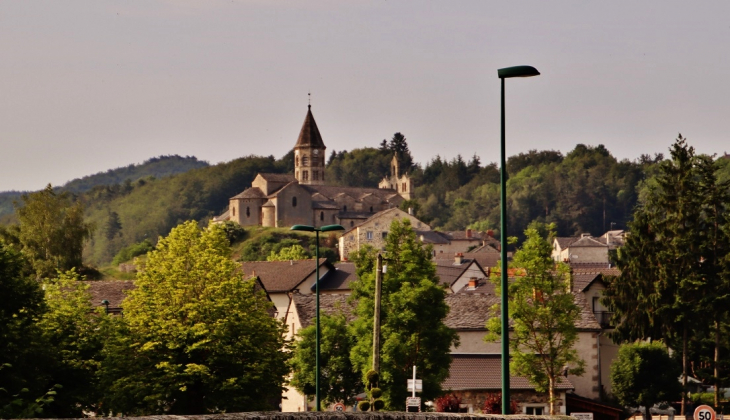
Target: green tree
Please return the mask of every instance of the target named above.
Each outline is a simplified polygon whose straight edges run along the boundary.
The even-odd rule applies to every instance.
[[[580,358],[574,346],[577,340],[577,329],[575,325],[581,315],[581,309],[575,302],[575,297],[570,289],[569,270],[565,264],[554,262],[551,257],[552,245],[539,231],[546,231],[548,238],[554,235],[554,226],[532,223],[525,232],[527,238],[520,249],[514,254],[513,266],[521,270],[509,287],[509,316],[513,323],[513,329],[509,337],[511,361],[510,366],[512,374],[525,377],[532,383],[539,392],[549,392],[550,414],[555,415],[555,389],[562,380],[561,374],[566,365],[570,374],[583,375],[585,362]],[[496,316],[489,319],[487,326],[490,332],[485,338],[488,342],[502,338],[500,318]],[[493,277],[497,283],[499,279],[498,274]]]
[[[85,240],[89,238],[92,232],[92,226],[84,221],[83,208],[80,202],[73,203],[68,193],[56,194],[50,184],[44,190],[34,193],[22,195],[22,205],[15,209],[20,222],[19,235],[19,240],[22,246],[22,252],[32,265],[38,278],[51,277],[55,274],[56,270],[64,271],[82,267],[82,253]]]
[[[627,406],[645,406],[644,419],[647,420],[651,419],[650,408],[658,403],[674,401],[680,396],[682,388],[678,380],[680,373],[680,368],[674,359],[670,357],[665,347],[660,342],[625,344],[620,347],[617,359],[612,363],[610,375],[613,393],[621,404]]]
[[[617,255],[617,265],[622,270],[619,276],[609,281],[604,295],[605,304],[614,312],[615,338],[629,341],[640,339],[662,339],[682,355],[683,377],[687,379],[689,360],[688,345],[691,337],[703,335],[713,327],[719,335],[719,321],[727,314],[728,292],[728,274],[723,274],[723,262],[728,254],[727,218],[725,208],[727,201],[727,183],[718,184],[711,159],[697,155],[681,134],[671,148],[671,159],[660,162],[655,176],[647,182],[641,203],[634,212],[634,220],[629,225],[631,233]],[[708,308],[717,309],[717,313],[711,317],[705,312]],[[684,415],[685,397],[682,398],[682,411]]]
[[[124,316],[117,326],[118,333],[108,340],[102,372],[102,386],[107,392],[104,402],[107,410],[129,414],[193,414],[271,409],[283,390],[284,378],[288,372],[283,325],[269,314],[271,304],[262,292],[256,290],[254,281],[242,278],[237,265],[230,258],[229,243],[221,227],[214,225],[202,230],[191,220],[175,228],[148,255],[145,271],[139,274],[135,289],[123,303]]]
[[[278,253],[272,250],[268,257],[267,256],[267,261],[283,261],[298,260],[309,259],[310,257],[306,250],[299,244],[295,244],[290,247],[281,248]]]
[[[363,390],[361,375],[351,363],[350,354],[353,344],[353,337],[349,334],[345,315],[341,313],[331,315],[322,315],[320,322],[321,339],[320,344],[320,397],[325,405],[340,402],[347,404],[354,404],[355,396]],[[305,395],[315,395],[315,326],[311,325],[299,331],[299,339],[294,346],[293,354],[290,363],[292,371],[291,385]]]
[[[379,385],[383,392],[382,397],[388,409],[404,409],[407,392],[404,385],[411,376],[413,365],[417,366],[418,375],[423,381],[423,399],[428,400],[441,395],[441,384],[447,377],[450,364],[450,347],[458,344],[458,337],[455,331],[443,324],[449,310],[445,300],[446,290],[439,282],[431,256],[431,247],[421,247],[409,220],[393,221],[386,242],[384,258],[388,267],[382,282],[381,317],[381,352]],[[351,354],[353,363],[363,376],[372,368],[372,346],[375,280],[374,272],[376,253],[373,248],[364,248],[358,252],[355,259],[359,280],[353,283],[352,299],[358,302],[356,319],[349,327],[356,342]]]
[[[94,312],[87,284],[81,282],[78,274],[74,270],[64,273],[59,273],[58,278],[43,281],[44,296],[47,310],[38,322],[49,364],[48,368],[49,384],[60,385],[52,402],[47,403],[43,408],[43,415],[50,417],[82,417],[85,411],[95,411],[102,390],[96,384],[97,373],[100,365],[101,350],[104,337],[102,333],[107,316]]]

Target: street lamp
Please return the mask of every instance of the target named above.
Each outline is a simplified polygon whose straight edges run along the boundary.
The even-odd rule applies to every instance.
[[[498,69],[498,76],[501,80],[501,206],[501,297],[501,318],[502,350],[502,414],[509,414],[510,400],[509,359],[509,349],[508,342],[509,338],[508,321],[508,281],[507,258],[507,236],[506,183],[507,179],[505,149],[505,78],[536,76],[540,74],[533,66],[516,66]]]
[[[291,231],[300,231],[315,232],[316,236],[315,251],[315,276],[316,312],[316,333],[315,338],[316,342],[315,357],[315,391],[316,411],[321,411],[320,396],[320,315],[319,286],[319,232],[340,231],[346,229],[340,225],[328,225],[318,228],[306,225],[295,225],[291,227]]]

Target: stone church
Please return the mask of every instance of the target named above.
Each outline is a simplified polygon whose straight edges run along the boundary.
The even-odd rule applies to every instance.
[[[399,206],[403,201],[412,197],[413,191],[413,183],[408,174],[400,174],[397,159],[393,159],[391,173],[381,181],[378,188],[364,188],[335,186],[327,185],[325,177],[325,146],[311,111],[310,105],[294,149],[294,174],[259,173],[254,180],[251,187],[230,199],[228,210],[214,219],[215,222],[234,221],[243,226],[287,227],[296,224],[312,225],[318,227],[331,224],[340,224],[348,228],[359,224],[380,211]]]

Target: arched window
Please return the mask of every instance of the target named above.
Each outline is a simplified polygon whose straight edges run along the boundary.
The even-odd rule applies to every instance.
[[[320,221],[323,221],[324,219],[324,214],[322,211],[320,214]]]
[[[373,208],[371,205],[370,207],[370,211],[372,214],[373,210]]]
[[[297,205],[297,197],[292,197],[292,207],[296,207]]]
[[[343,212],[347,212],[347,207],[345,204],[343,207]]]
[[[354,225],[354,221],[350,221],[350,227],[353,227]]]
[[[250,217],[250,207],[247,207],[246,210],[246,216],[249,217]]]
[[[318,157],[316,156],[312,156],[311,161],[311,165],[314,166],[318,166]]]
[[[232,216],[236,217],[235,216],[236,214],[235,210],[235,207],[233,207],[231,208],[232,212]]]

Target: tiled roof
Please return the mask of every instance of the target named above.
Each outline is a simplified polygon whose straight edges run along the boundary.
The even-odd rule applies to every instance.
[[[315,271],[314,262],[311,260],[278,261],[265,261],[243,262],[241,268],[245,276],[258,276],[268,293],[281,292],[288,292],[293,290],[303,281]],[[320,276],[325,275],[324,271],[330,268],[325,258],[320,258]]]
[[[354,320],[354,303],[348,303],[349,294],[320,294],[320,314],[325,314],[330,315],[340,313],[344,314],[348,322]],[[300,320],[301,328],[305,328],[312,324],[316,315],[316,296],[312,294],[306,295],[298,293],[292,293],[292,299]]]
[[[446,234],[442,232],[434,231],[426,231],[416,230],[416,234],[423,243],[428,244],[449,244],[450,240]]]
[[[484,245],[479,246],[467,252],[469,254],[495,253],[499,254],[500,253],[499,248],[488,244],[484,244]]]
[[[252,187],[245,190],[232,198],[232,199],[253,198],[262,198],[260,199],[266,198],[266,195],[257,187]]]
[[[315,209],[323,209],[334,210],[338,210],[340,207],[337,203],[325,201],[313,201],[312,204],[312,208]]]
[[[306,116],[297,141],[295,147],[312,147],[325,148],[323,141],[311,111],[311,106],[309,106]]]
[[[338,214],[338,218],[343,219],[359,219],[366,220],[370,218],[373,214],[374,213],[366,212],[356,212],[351,211],[347,212],[339,212]]]
[[[442,385],[443,390],[501,390],[501,354],[457,354],[451,353],[452,361],[449,371],[449,376]],[[510,389],[517,390],[535,390],[534,386],[530,384],[527,378],[510,375]],[[561,377],[556,387],[559,390],[567,390],[574,389],[574,385],[566,378]]]
[[[491,269],[495,267],[500,263],[501,259],[501,253],[487,252],[482,253],[464,253],[465,257],[471,258],[477,261],[480,265],[486,271]]]
[[[389,189],[370,188],[350,187],[323,185],[301,185],[313,195],[318,193],[328,199],[333,200],[338,194],[344,194],[351,197],[356,200],[359,200],[368,196],[372,196],[378,199],[382,202],[387,202],[394,196],[401,197],[396,194],[395,195],[393,190]]]
[[[608,246],[591,237],[587,236],[580,238],[570,244],[569,247],[600,247],[604,248]]]
[[[83,283],[89,285],[88,291],[91,295],[92,303],[95,306],[102,306],[101,302],[105,300],[109,301],[109,308],[112,309],[121,308],[121,304],[127,295],[127,293],[135,288],[134,281],[132,280],[99,280],[97,281],[84,281]]]
[[[258,175],[262,177],[265,181],[285,183],[295,182],[296,180],[295,176],[292,174],[268,173],[259,173]]]
[[[365,223],[371,220],[378,218],[391,212],[401,212],[406,213],[396,207],[391,207],[391,208],[378,212],[374,214],[370,214],[370,217],[357,225],[352,227],[343,233],[343,235],[346,234]],[[430,229],[430,226],[422,222],[421,223],[421,227],[425,226]],[[412,227],[417,227],[416,225]]]
[[[350,283],[357,280],[356,269],[355,264],[351,262],[340,262],[335,265],[335,270],[331,270],[324,276],[320,285],[320,291],[345,290],[351,290]]]
[[[571,264],[571,269],[573,273],[599,273],[605,276],[617,276],[621,274],[621,271],[616,267],[606,267],[605,264],[603,268],[593,267],[585,268]]]
[[[483,232],[473,231],[468,233],[462,230],[460,231],[447,231],[443,233],[449,236],[451,240],[462,240],[481,241],[483,236],[487,236]]]
[[[471,329],[484,330],[488,319],[492,316],[490,310],[493,305],[499,303],[500,298],[492,294],[470,293],[454,293],[446,296],[446,302],[449,306],[450,310],[444,322],[449,328],[457,329]]]
[[[270,200],[265,201],[267,202],[263,204],[262,207],[275,207],[275,205],[272,200],[268,199]]]
[[[450,308],[450,312],[444,322],[448,327],[461,330],[468,329],[484,330],[487,321],[492,315],[490,308],[495,304],[499,303],[500,298],[494,294],[476,293],[459,293],[447,295],[446,301]],[[573,294],[575,302],[581,310],[581,316],[576,322],[575,326],[580,330],[595,331],[600,331],[601,327],[596,320],[594,315],[582,293],[574,292]]]
[[[555,240],[558,244],[561,249],[566,249],[571,244],[577,240],[581,238],[578,237],[556,237]]]
[[[218,216],[215,216],[213,219],[214,222],[226,221],[230,219],[230,209],[227,209],[224,213]]]
[[[468,283],[459,290],[454,291],[454,293],[465,294],[463,293],[474,294],[487,294],[496,295],[496,289],[494,284],[488,278],[477,279],[477,284],[475,288],[471,289]]]
[[[473,260],[464,258],[461,264],[456,264],[454,258],[450,259],[436,259],[432,260],[436,266],[436,272],[440,279],[440,282],[450,286],[465,272],[468,267],[472,264]]]
[[[582,292],[598,277],[602,274],[595,272],[579,272],[581,271],[572,273],[573,287],[573,291],[578,292]]]

